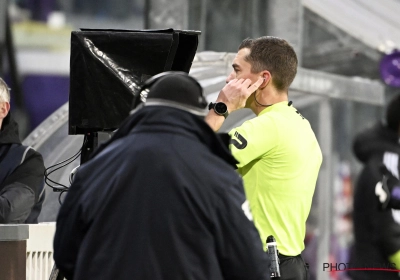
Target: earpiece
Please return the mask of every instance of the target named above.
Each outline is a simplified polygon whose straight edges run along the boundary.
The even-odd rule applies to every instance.
[[[261,77],[263,78],[263,82],[260,86],[260,88],[264,88],[266,85],[266,77],[265,76]]]

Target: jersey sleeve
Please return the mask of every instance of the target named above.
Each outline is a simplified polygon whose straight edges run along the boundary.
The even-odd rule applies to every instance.
[[[230,149],[233,155],[238,162],[237,167],[240,168],[246,165],[252,161],[259,158],[273,149],[277,145],[279,137],[276,125],[268,116],[264,116],[260,117],[257,117],[244,123],[240,126],[231,130],[228,134],[231,136]]]

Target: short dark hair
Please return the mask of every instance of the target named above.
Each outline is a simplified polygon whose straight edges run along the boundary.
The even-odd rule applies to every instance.
[[[391,129],[397,132],[399,131],[400,125],[400,94],[397,94],[396,96],[391,99],[387,107],[386,114],[386,118],[387,126]]]
[[[288,90],[296,75],[298,63],[297,56],[292,46],[285,40],[280,38],[269,36],[265,36],[255,39],[248,38],[242,41],[238,49],[248,48],[250,51],[249,55],[244,59],[251,64],[251,71],[254,73],[260,72],[267,69],[271,74],[273,78],[272,80],[275,87],[279,90]]]

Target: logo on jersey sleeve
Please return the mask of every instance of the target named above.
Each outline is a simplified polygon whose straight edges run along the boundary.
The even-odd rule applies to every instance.
[[[233,139],[230,140],[231,144],[232,144],[238,149],[244,149],[247,145],[247,140],[240,134],[236,131],[234,134],[234,136],[239,140]]]

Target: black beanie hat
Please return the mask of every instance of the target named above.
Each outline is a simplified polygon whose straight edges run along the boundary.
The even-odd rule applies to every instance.
[[[187,111],[196,115],[205,116],[208,110],[206,110],[207,103],[203,94],[203,90],[200,84],[195,79],[184,72],[172,71],[164,72],[154,76],[145,82],[146,83],[142,86],[142,90],[149,90],[144,106],[165,106],[172,107]]]
[[[386,113],[386,122],[388,127],[393,130],[397,132],[399,131],[400,119],[400,94],[398,95],[397,95],[389,102]]]

